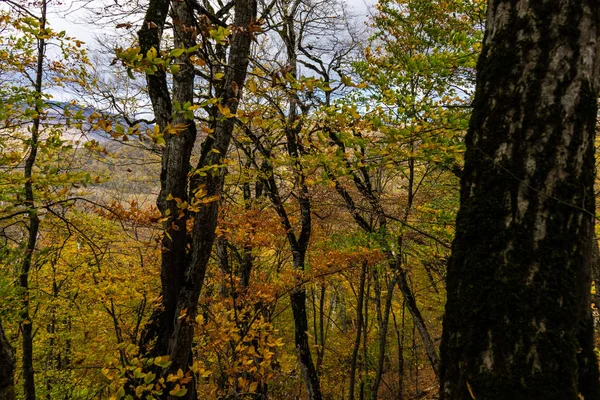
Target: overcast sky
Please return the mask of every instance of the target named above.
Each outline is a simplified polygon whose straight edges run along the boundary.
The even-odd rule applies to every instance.
[[[51,26],[58,31],[66,30],[69,35],[85,42],[89,45],[93,46],[95,36],[100,32],[92,26],[85,24],[81,22],[84,11],[74,11],[71,1],[65,1],[63,5],[55,7],[54,15],[49,18]],[[349,7],[357,14],[366,18],[368,14],[368,8],[375,3],[376,0],[345,0]]]

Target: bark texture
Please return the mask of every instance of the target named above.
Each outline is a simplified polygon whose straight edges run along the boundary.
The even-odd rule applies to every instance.
[[[27,225],[28,235],[19,277],[19,284],[22,291],[22,308],[20,314],[22,325],[21,329],[22,335],[22,363],[24,398],[28,400],[36,400],[35,381],[35,372],[33,362],[33,327],[30,312],[29,278],[38,237],[40,220],[36,206],[36,196],[33,176],[37,158],[41,125],[41,117],[43,110],[41,105],[45,55],[47,42],[44,38],[40,37],[37,42],[38,47],[36,65],[34,93],[36,99],[35,110],[37,115],[32,121],[29,153],[24,164],[24,184],[25,202],[28,212],[28,221]],[[39,19],[40,31],[44,31],[46,27],[47,1],[45,0],[40,3],[41,13]]]
[[[1,323],[0,324],[0,400],[15,400],[14,380],[15,360],[13,350],[4,333]]]
[[[209,171],[204,177],[193,173],[190,179],[190,156],[197,135],[194,121],[186,118],[182,113],[173,114],[173,103],[194,104],[195,72],[188,53],[184,53],[176,60],[181,69],[173,74],[172,92],[170,92],[166,74],[160,71],[147,75],[147,85],[157,123],[162,131],[169,129],[165,136],[165,148],[162,155],[161,188],[157,204],[165,219],[164,228],[166,233],[162,241],[163,251],[161,263],[162,307],[156,309],[144,331],[140,344],[146,356],[170,355],[171,366],[162,375],[189,370],[194,329],[193,324],[197,313],[198,301],[215,236],[219,201],[211,201],[198,205],[198,212],[180,212],[176,200],[186,201],[200,189],[204,190],[206,199],[216,199],[221,194],[223,175],[218,171],[230,144],[233,127],[232,118],[223,118],[216,110],[210,123],[213,134],[205,139],[196,169]],[[257,0],[234,0],[235,14],[231,28],[232,34],[223,78],[215,94],[222,106],[236,113],[245,80],[252,37],[251,24],[256,23]],[[140,45],[143,54],[154,47],[160,53],[160,43],[167,15],[171,11],[175,48],[189,48],[196,45],[198,20],[192,2],[161,0],[150,0],[142,27],[138,33]],[[192,382],[188,387],[186,398],[196,398]],[[187,225],[192,225],[191,233]]]
[[[457,219],[456,235],[448,268],[447,287],[448,294],[441,354],[441,399],[599,399],[597,362],[593,352],[590,301],[590,277],[594,216],[594,136],[597,108],[598,35],[600,2],[596,0],[581,1],[565,0],[541,1],[511,0],[491,0],[488,5],[487,29],[479,64],[474,110],[466,140],[465,166],[461,184],[461,206]]]

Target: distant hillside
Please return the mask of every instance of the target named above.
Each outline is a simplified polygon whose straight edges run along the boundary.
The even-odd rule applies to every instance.
[[[95,140],[104,145],[107,141],[114,141],[114,138],[108,133],[101,129],[95,129],[92,123],[89,122],[94,115],[102,115],[103,119],[110,121],[114,124],[122,125],[126,130],[130,126],[125,119],[121,116],[100,111],[90,106],[82,106],[68,102],[50,101],[48,103],[47,116],[43,123],[51,125],[61,125],[65,126],[70,123],[74,123],[72,116],[78,115],[78,122],[82,124],[80,128],[69,128],[65,131],[67,139],[85,141]],[[153,128],[153,125],[141,122],[137,124],[141,133]]]

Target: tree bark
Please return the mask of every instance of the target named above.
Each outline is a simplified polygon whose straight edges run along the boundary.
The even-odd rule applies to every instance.
[[[170,125],[173,130],[165,134],[165,148],[162,156],[161,189],[157,202],[158,207],[165,218],[161,266],[162,306],[154,312],[139,344],[147,356],[169,355],[171,363],[163,375],[189,370],[195,318],[197,314],[198,302],[214,240],[218,213],[218,201],[211,201],[198,205],[198,211],[193,214],[193,226],[190,234],[187,226],[192,214],[184,210],[182,216],[176,200],[186,201],[189,196],[202,188],[207,199],[219,197],[222,188],[223,175],[218,172],[229,146],[233,129],[233,120],[214,113],[211,123],[213,134],[204,141],[197,168],[209,171],[203,176],[195,174],[189,179],[191,153],[196,137],[196,128],[193,120],[187,120],[182,112],[173,115],[173,102],[194,104],[194,86],[195,72],[188,53],[184,52],[177,60],[181,69],[173,74],[173,92],[169,92],[166,74],[160,71],[147,75],[147,85],[157,123],[163,132]],[[224,75],[216,95],[222,107],[228,107],[232,114],[236,112],[244,85],[249,59],[250,47],[253,35],[249,26],[256,21],[257,5],[256,0],[236,0],[231,42]],[[173,21],[174,43],[177,48],[189,48],[196,45],[196,17],[190,2],[162,0],[151,0],[147,9],[143,25],[138,34],[142,55],[154,47],[159,53],[162,33],[170,5]],[[195,396],[191,383],[186,397],[191,398]]]
[[[382,313],[381,294],[381,288],[379,272],[375,271],[373,277],[375,293],[377,316],[379,328],[379,351],[377,359],[375,376],[371,388],[371,398],[377,399],[384,372],[384,364],[386,356],[387,340],[389,321],[389,316],[391,311],[394,289],[396,285],[397,278],[395,274],[387,284],[385,302]]]
[[[175,231],[175,238],[170,239],[164,234],[161,243],[163,251],[161,258],[161,282],[162,308],[154,310],[149,322],[144,328],[140,344],[144,353],[153,356],[166,355],[168,339],[173,330],[172,323],[175,313],[175,306],[178,284],[181,278],[185,255],[185,239],[181,240],[181,229]],[[172,210],[174,201],[170,204],[165,200],[170,192],[175,198],[183,192],[184,200],[187,186],[187,172],[189,168],[189,160],[183,171],[176,169],[177,165],[172,162],[171,152],[181,153],[180,149],[174,148],[173,136],[167,135],[165,139],[165,148],[162,154],[161,177],[161,189],[157,202],[158,208],[166,219],[163,228],[173,232],[176,229],[169,229],[174,222],[178,228],[181,221],[174,221],[177,215],[176,210]],[[142,26],[138,33],[138,37],[142,54],[146,54],[153,47],[160,54],[163,29],[169,9],[170,0],[150,0]],[[172,117],[172,106],[166,73],[160,69],[152,74],[146,74],[146,79],[148,92],[157,124],[162,132],[168,126]],[[153,341],[153,348],[148,348]]]
[[[2,326],[0,321],[0,400],[15,400],[14,379],[15,362],[13,350],[4,333]]]
[[[364,321],[363,320],[363,309],[366,277],[367,273],[367,262],[363,261],[361,270],[360,281],[358,291],[356,308],[357,318],[357,327],[351,360],[349,384],[349,400],[354,400],[355,394],[356,371],[357,367],[358,354],[359,352]]]
[[[200,206],[200,210],[195,214],[192,235],[191,257],[184,273],[177,299],[176,318],[174,331],[169,341],[169,351],[171,358],[170,373],[176,373],[178,369],[187,369],[190,361],[189,357],[194,333],[194,323],[197,312],[199,295],[202,287],[215,236],[218,213],[218,200]],[[230,109],[232,113],[236,112],[246,76],[252,35],[249,29],[250,24],[256,21],[257,5],[255,0],[237,0],[235,4],[235,14],[233,32],[228,60],[228,67],[225,72],[223,85],[218,97],[222,99],[222,104]],[[214,130],[214,140],[205,139],[197,169],[221,165],[229,146],[233,129],[233,122],[231,118],[218,118]],[[217,172],[210,172],[192,183],[192,191],[203,187],[207,198],[219,196],[222,188],[223,176]]]
[[[33,326],[30,313],[29,275],[32,265],[38,237],[40,220],[36,206],[36,198],[33,177],[33,171],[37,158],[40,132],[42,109],[41,103],[45,53],[47,44],[42,34],[37,41],[37,56],[34,89],[36,117],[32,120],[30,149],[24,165],[24,179],[25,205],[28,211],[28,235],[19,278],[19,284],[22,290],[21,328],[22,334],[22,361],[24,396],[26,400],[35,400],[36,396],[35,387],[35,372],[33,362]],[[39,18],[40,32],[44,32],[46,28],[47,1],[43,0],[41,4],[41,14]]]
[[[465,165],[461,183],[461,202],[447,278],[448,295],[442,343],[441,399],[600,399],[597,362],[593,352],[590,304],[590,274],[595,206],[594,191],[594,138],[597,114],[599,1],[524,1],[491,0],[488,5],[487,29],[479,62],[474,110],[466,140]]]

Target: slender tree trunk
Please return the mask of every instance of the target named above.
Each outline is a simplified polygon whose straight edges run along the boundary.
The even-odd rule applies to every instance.
[[[406,303],[407,302],[403,301],[402,308],[401,321],[401,325],[399,329],[395,314],[392,309],[392,314],[394,321],[394,325],[396,330],[397,342],[398,350],[397,348],[398,356],[398,391],[396,396],[399,400],[403,398],[404,388],[404,347],[405,325],[405,317]]]
[[[412,358],[413,364],[414,370],[413,368],[414,374],[414,393],[416,397],[420,394],[419,389],[419,358],[417,350],[416,335],[416,326],[413,321],[411,340],[412,338]]]
[[[316,368],[318,374],[320,375],[320,371],[323,361],[324,357],[325,347],[326,333],[324,324],[325,322],[325,301],[326,287],[324,281],[320,288],[319,304],[318,317],[319,325],[318,329],[319,335],[318,334],[319,341],[317,349],[317,353]]]
[[[30,151],[24,166],[24,178],[25,204],[28,209],[28,237],[25,252],[22,263],[19,283],[23,293],[21,316],[22,324],[22,365],[24,381],[24,395],[26,400],[32,400],[36,399],[35,386],[35,374],[33,362],[33,326],[30,313],[29,275],[36,246],[40,222],[35,202],[33,175],[33,169],[36,163],[40,131],[42,108],[40,104],[41,100],[44,68],[44,60],[46,48],[46,42],[42,34],[37,43],[38,47],[35,83],[34,87],[36,116],[31,127],[31,136]],[[46,28],[46,17],[47,1],[45,0],[41,3],[40,29],[42,33]]]
[[[394,288],[396,285],[396,276],[393,276],[387,286],[385,302],[383,312],[381,310],[381,289],[379,286],[379,278],[376,274],[374,278],[376,297],[377,316],[379,325],[379,351],[377,361],[375,377],[371,389],[371,398],[377,399],[380,385],[382,380],[387,344],[387,338],[389,323],[389,317],[391,310]]]
[[[46,371],[45,381],[46,385],[46,398],[50,400],[51,398],[54,381],[51,370],[52,371],[60,368],[60,352],[57,348],[56,342],[57,330],[57,310],[55,302],[56,302],[59,294],[59,288],[56,279],[56,260],[52,260],[52,304],[48,310],[49,320],[46,327],[46,331],[49,337],[47,346]]]
[[[600,399],[597,362],[593,350],[590,308],[590,269],[595,208],[594,190],[594,142],[597,108],[600,1],[561,1],[491,0],[488,5],[487,28],[480,60],[473,114],[466,140],[465,165],[461,183],[461,207],[457,217],[456,235],[448,268],[447,285],[448,296],[442,343],[441,396],[442,400],[485,399]]]
[[[358,354],[360,349],[361,337],[364,322],[363,319],[363,309],[365,285],[367,270],[367,262],[363,260],[358,291],[356,310],[357,314],[357,327],[353,350],[351,360],[349,386],[349,400],[354,400],[356,374]]]
[[[418,331],[422,341],[431,366],[436,376],[439,376],[439,360],[436,347],[433,340],[430,335],[422,315],[417,305],[416,300],[407,280],[405,270],[401,270],[398,274],[398,285],[402,293],[407,308],[412,317],[413,323]]]
[[[4,333],[1,322],[0,323],[0,400],[15,400],[14,379],[15,362],[13,350]]]
[[[381,237],[380,244],[386,256],[390,268],[396,276],[398,285],[405,300],[409,311],[418,328],[434,373],[439,377],[439,359],[436,349],[417,304],[413,293],[407,282],[406,271],[402,265],[402,254],[400,250],[396,256],[390,249],[390,246],[384,238],[387,234],[387,218],[378,198],[374,194],[369,179],[368,171],[364,169],[360,171],[353,171],[353,180],[357,189],[370,204],[379,224],[378,230],[364,219],[350,194],[330,170],[326,170],[329,178],[335,183],[336,190],[344,201],[347,209],[357,224],[366,232],[371,234],[376,233]],[[410,170],[408,201],[404,217],[405,223],[409,214],[414,196],[413,186],[414,174],[414,161],[409,164]],[[329,136],[336,145],[345,151],[344,143],[330,130]],[[397,246],[401,251],[403,238],[399,236]],[[348,168],[352,170],[352,165],[348,163]]]
[[[300,212],[300,232],[296,236],[280,195],[269,159],[271,155],[263,147],[255,136],[250,133],[251,139],[260,150],[265,158],[265,171],[268,177],[264,182],[269,197],[286,231],[286,235],[293,257],[293,269],[298,270],[305,270],[305,258],[309,243],[312,229],[310,195],[305,181],[304,170],[300,160],[302,148],[299,138],[303,125],[301,117],[298,113],[298,100],[293,94],[289,99],[288,113],[285,123],[285,134],[287,142],[287,152],[293,161],[293,167],[295,186],[299,188],[296,195]],[[294,325],[294,332],[296,353],[309,398],[313,400],[318,400],[322,398],[318,374],[311,355],[308,333],[308,319],[306,303],[306,290],[303,284],[299,284],[290,294],[290,300]],[[294,25],[294,11],[283,10],[283,25],[280,33],[286,47],[288,67],[291,75],[297,77],[296,50],[297,44]],[[299,3],[297,0],[292,8],[296,8]]]
[[[308,395],[311,400],[321,399],[320,389],[317,371],[312,360],[307,333],[308,329],[306,309],[306,291],[303,286],[294,290],[290,296],[290,298],[295,325],[294,327],[296,352],[299,362],[303,378],[307,387]]]
[[[363,341],[362,368],[362,372],[361,381],[359,387],[359,399],[364,400],[367,388],[368,376],[368,365],[369,361],[368,356],[368,338],[369,316],[369,312],[370,284],[369,276],[367,274],[367,283],[364,307]]]

